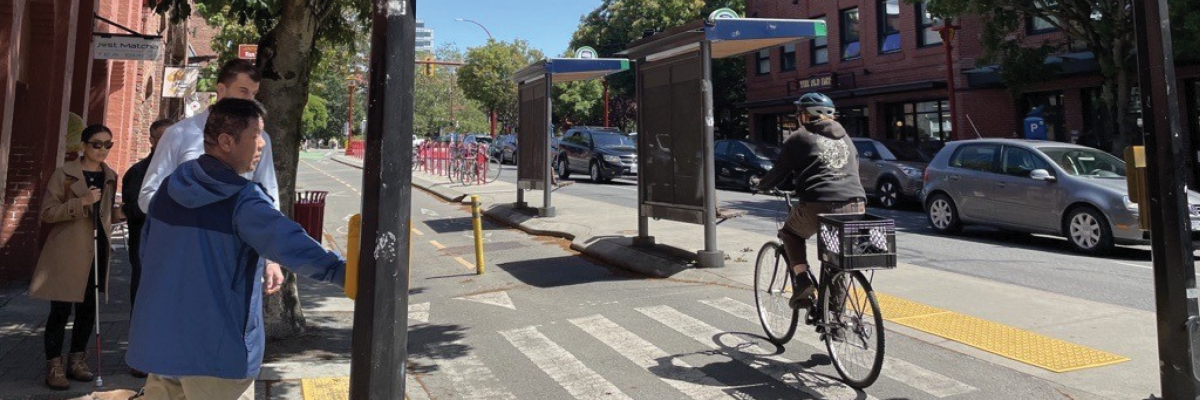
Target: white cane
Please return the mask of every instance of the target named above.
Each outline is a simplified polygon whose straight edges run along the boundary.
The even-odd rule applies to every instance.
[[[100,217],[97,211],[94,216],[95,219],[93,243],[94,247],[94,280],[95,324],[97,372],[95,384],[96,387],[103,387],[101,351],[101,338],[99,312],[99,244],[98,239],[99,235]]]

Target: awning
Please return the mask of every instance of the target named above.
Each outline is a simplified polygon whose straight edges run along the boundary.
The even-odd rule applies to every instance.
[[[627,56],[631,59],[660,59],[699,50],[698,42],[706,39],[712,43],[712,58],[716,59],[734,56],[798,41],[802,39],[826,36],[827,26],[823,20],[777,19],[735,18],[726,18],[713,21],[696,21],[631,43],[628,49],[618,54]]]
[[[569,58],[551,58],[534,63],[518,71],[513,75],[512,80],[520,84],[544,78],[547,73],[551,74],[553,83],[559,83],[594,79],[615,73],[621,72],[629,69],[629,60],[622,58],[599,58],[591,59]]]

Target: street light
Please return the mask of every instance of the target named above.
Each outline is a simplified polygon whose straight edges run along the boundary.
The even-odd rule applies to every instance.
[[[490,32],[485,26],[478,22],[471,19],[457,18],[454,20],[461,22],[469,22],[474,24],[478,26],[483,29],[488,36],[489,37],[489,41],[493,40],[493,38]]]
[[[490,32],[485,26],[478,22],[474,20],[461,18],[456,18],[456,21],[463,22],[469,22],[474,24],[478,26],[485,31],[489,38],[489,43],[494,40]],[[490,134],[492,138],[496,138],[496,113],[493,107],[490,111],[491,126],[490,130]]]

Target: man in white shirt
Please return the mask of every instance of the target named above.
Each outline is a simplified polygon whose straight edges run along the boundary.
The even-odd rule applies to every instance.
[[[166,178],[172,174],[177,166],[187,161],[193,160],[204,154],[204,128],[209,114],[208,110],[179,122],[169,127],[160,141],[147,170],[137,201],[139,206],[144,212],[148,212],[151,200]],[[218,101],[226,97],[254,100],[258,92],[261,75],[257,68],[247,60],[235,59],[224,64],[218,73],[216,92]],[[261,184],[274,203],[275,207],[279,208],[278,187],[273,160],[271,140],[265,131],[260,133],[266,144],[259,162],[252,172],[242,175],[247,179]],[[267,294],[272,294],[279,290],[283,281],[283,276],[278,264],[267,260],[265,272]]]

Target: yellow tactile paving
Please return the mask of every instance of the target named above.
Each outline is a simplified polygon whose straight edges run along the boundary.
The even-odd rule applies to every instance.
[[[1120,363],[1129,360],[1125,357],[1075,344],[1007,325],[969,316],[876,292],[876,296],[885,320],[971,346],[989,352],[1055,372],[1065,372]]]
[[[306,400],[349,400],[349,377],[338,377],[336,378],[310,378],[301,380],[303,398]]]

